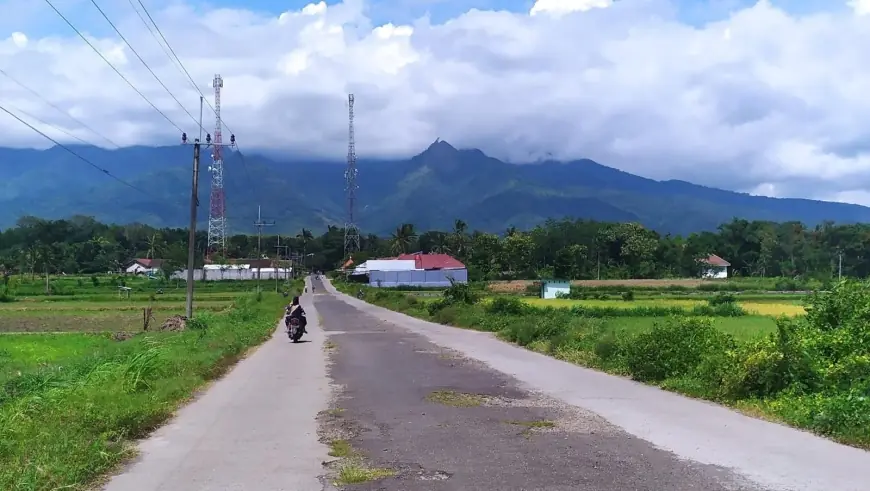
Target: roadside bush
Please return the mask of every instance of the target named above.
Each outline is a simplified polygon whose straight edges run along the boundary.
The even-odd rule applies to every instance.
[[[471,288],[467,283],[458,283],[451,278],[450,281],[451,286],[444,290],[443,297],[450,304],[459,303],[470,305],[477,303],[479,296]]]
[[[660,382],[666,379],[690,375],[699,367],[703,359],[711,354],[731,349],[735,346],[734,339],[715,328],[708,319],[696,317],[673,319],[667,322],[655,325],[651,331],[635,335],[622,345],[623,353],[626,365],[633,377],[642,381]]]
[[[447,304],[430,314],[435,322],[442,324],[455,324],[459,317],[460,313],[459,306]]]
[[[732,293],[720,292],[707,300],[710,306],[716,306],[726,304],[735,304],[737,301],[737,297]]]
[[[523,299],[512,296],[496,296],[486,307],[486,311],[495,314],[518,315],[523,315],[529,311],[529,305],[521,300]]]
[[[691,313],[696,316],[725,317],[738,317],[747,315],[746,310],[736,303],[725,303],[715,304],[709,303],[706,305],[697,305],[693,306]]]
[[[557,312],[547,312],[541,314],[518,317],[504,329],[499,333],[502,337],[521,346],[526,346],[534,341],[545,340],[549,340],[563,336],[566,334],[569,328],[569,320],[564,318],[564,316]]]
[[[630,290],[623,292],[621,296],[622,300],[628,302],[634,301],[635,297],[634,291]]]
[[[186,320],[186,328],[193,330],[204,330],[208,328],[210,319],[211,316],[207,313],[201,313],[190,319]]]

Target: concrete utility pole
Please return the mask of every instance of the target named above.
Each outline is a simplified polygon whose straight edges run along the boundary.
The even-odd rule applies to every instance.
[[[258,235],[258,247],[257,249],[258,255],[257,259],[259,260],[263,258],[261,247],[261,241],[262,231],[263,227],[268,227],[276,225],[274,220],[263,220],[261,216],[261,208],[258,204],[258,216],[257,221],[254,222],[255,227],[257,227]],[[261,269],[259,266],[257,269],[257,290],[259,293],[260,289]]]
[[[280,235],[278,235],[277,240],[278,242],[276,246],[276,267],[275,272],[276,288],[276,292],[280,292],[279,283],[279,279],[280,261],[282,256],[281,252],[290,248],[286,245],[282,246],[280,243]],[[286,252],[284,255],[286,256]]]
[[[198,195],[199,164],[201,149],[200,138],[196,138],[193,145],[194,149],[190,209],[190,216],[188,244],[188,254],[186,280],[187,281],[186,296],[186,316],[189,320],[193,315],[195,248],[197,209],[199,204]],[[206,148],[213,146],[216,148],[235,145],[235,136],[231,134],[231,142],[228,146],[218,142],[212,143],[211,134],[206,134]],[[204,99],[201,95],[200,100],[200,136],[202,131],[202,115]],[[186,133],[182,133],[182,144],[188,144],[188,139]]]
[[[261,217],[261,208],[258,204],[258,216],[257,221],[254,222],[254,226],[257,227],[258,235],[258,259],[262,259],[261,243],[261,239],[262,231],[263,227],[270,227],[275,225],[275,220],[263,220]]]
[[[843,254],[842,250],[838,250],[838,281],[842,281],[842,262]]]
[[[186,288],[186,317],[191,320],[193,313],[194,275],[196,225],[198,201],[198,187],[199,165],[201,147],[200,141],[198,138],[194,140],[194,147],[192,181],[190,208],[190,216],[188,244],[188,252],[186,278],[187,283]],[[182,141],[186,144],[186,134],[183,134]]]

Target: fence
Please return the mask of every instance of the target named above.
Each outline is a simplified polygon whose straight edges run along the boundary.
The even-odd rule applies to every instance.
[[[401,271],[371,271],[369,274],[369,285],[376,287],[417,286],[441,286],[446,287],[450,286],[450,281],[451,277],[457,283],[468,283],[468,275],[466,269],[451,269],[449,270],[423,270]]]
[[[258,269],[235,269],[223,271],[212,269],[205,270],[205,277],[203,277],[203,269],[194,269],[194,281],[244,280],[256,280],[258,277]],[[286,279],[290,278],[292,274],[289,270],[280,270],[276,272],[273,268],[264,269],[260,273],[259,278],[262,280],[273,279]],[[183,270],[173,274],[171,278],[186,279],[187,271]]]

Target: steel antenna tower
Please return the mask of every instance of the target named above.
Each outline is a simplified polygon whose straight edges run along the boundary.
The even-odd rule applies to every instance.
[[[358,187],[356,180],[358,172],[356,165],[355,140],[354,129],[354,94],[348,94],[348,112],[349,118],[348,143],[347,168],[345,172],[345,185],[347,196],[347,220],[344,227],[344,255],[346,259],[354,252],[360,250],[360,241],[359,230],[355,222],[355,212],[356,190]]]
[[[213,84],[215,96],[214,109],[216,117],[216,123],[213,138],[212,156],[213,162],[209,169],[212,175],[210,198],[210,210],[208,224],[208,234],[207,245],[209,253],[216,252],[224,253],[226,248],[226,209],[223,174],[222,143],[220,105],[220,95],[223,84],[222,78],[219,74],[214,77]]]

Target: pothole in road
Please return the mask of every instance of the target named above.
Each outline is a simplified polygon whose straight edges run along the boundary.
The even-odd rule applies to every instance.
[[[396,476],[400,479],[412,479],[422,481],[444,481],[453,477],[453,474],[442,470],[432,470],[426,469],[421,465],[417,463],[397,462],[390,462],[389,467],[397,470]]]
[[[441,470],[431,471],[422,470],[417,472],[416,479],[423,481],[443,481],[449,479],[453,475]]]
[[[528,421],[518,420],[510,420],[505,422],[505,423],[523,428],[519,434],[529,439],[535,433],[539,433],[551,431],[555,431],[557,429],[557,425],[554,421],[546,420],[532,420]]]
[[[613,434],[619,432],[616,428],[596,413],[580,407],[571,405],[547,396],[534,392],[522,399],[513,399],[501,397],[492,397],[486,402],[487,406],[495,407],[518,408],[543,409],[549,418],[548,420],[554,423],[553,428],[535,428],[534,431],[561,431],[571,433],[594,434]]]
[[[491,397],[482,394],[466,393],[449,390],[439,390],[431,392],[426,398],[427,401],[448,406],[465,408],[474,407],[478,407],[486,404]]]

